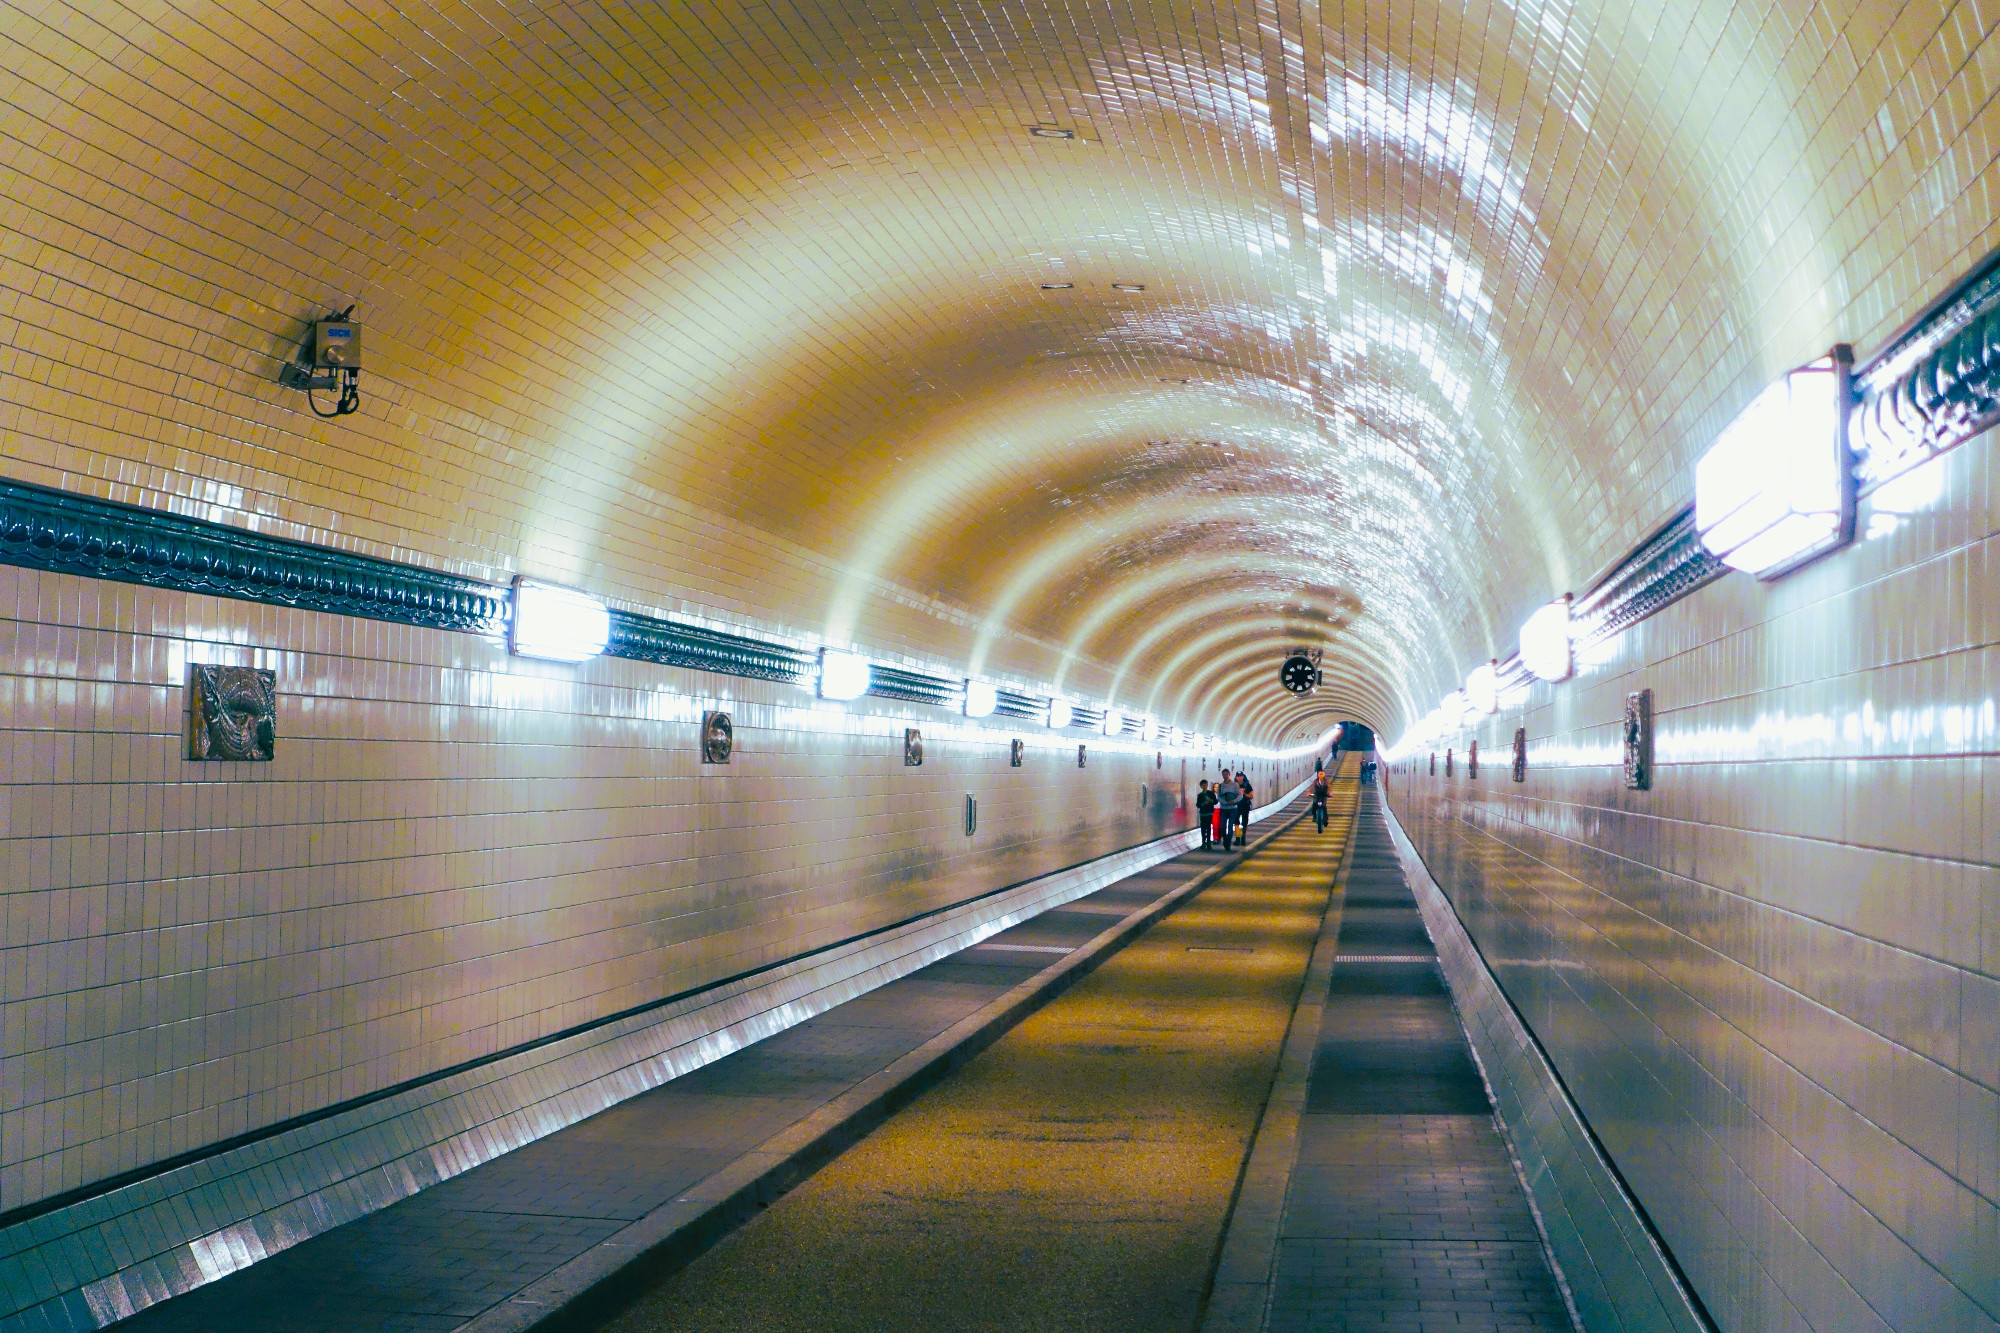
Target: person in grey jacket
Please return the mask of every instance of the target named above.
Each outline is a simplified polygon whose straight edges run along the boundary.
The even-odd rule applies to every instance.
[[[1241,803],[1241,792],[1229,771],[1224,769],[1217,793],[1220,821],[1222,851],[1226,853],[1232,850],[1232,836],[1236,827],[1238,810]]]

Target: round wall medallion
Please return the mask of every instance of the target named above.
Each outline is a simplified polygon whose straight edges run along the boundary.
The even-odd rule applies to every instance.
[[[720,711],[704,712],[701,737],[702,762],[708,764],[727,764],[731,762],[733,751],[733,727],[730,714]]]

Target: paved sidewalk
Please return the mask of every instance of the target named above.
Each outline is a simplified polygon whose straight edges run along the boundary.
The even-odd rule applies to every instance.
[[[355,1330],[452,1330],[508,1300],[605,1239],[829,1103],[1135,911],[1162,898],[1226,858],[1192,851],[1023,924],[723,1059],[402,1201],[119,1323],[135,1333],[351,1333]],[[1290,811],[1272,817],[1258,832],[1281,828]]]
[[[1267,1333],[1345,1333],[1349,1330],[1396,1330],[1400,1333],[1567,1333],[1572,1327],[1417,909],[1390,843],[1377,789],[1364,790],[1329,997],[1322,1019],[1278,1245]]]

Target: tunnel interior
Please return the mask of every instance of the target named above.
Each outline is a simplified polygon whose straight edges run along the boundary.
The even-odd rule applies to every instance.
[[[1628,1244],[1714,1329],[1992,1328],[2000,1315],[2000,790],[1992,427],[2000,418],[2000,51],[1975,0],[1869,3],[1565,0],[687,3],[0,3],[0,730],[0,1291],[0,1327],[102,1328],[410,1197],[902,976],[1196,833],[1199,791],[1230,768],[1284,810],[1331,753],[1377,758],[1384,832],[1426,913],[1445,903],[1519,1068],[1480,1067],[1495,1107],[1556,1107],[1509,1151],[1583,1163],[1632,1219],[1618,1235],[1558,1220],[1593,1269]]]

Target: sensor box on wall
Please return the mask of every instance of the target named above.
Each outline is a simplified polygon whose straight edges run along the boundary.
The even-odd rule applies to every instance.
[[[313,343],[313,364],[315,368],[359,369],[361,365],[362,341],[361,329],[358,325],[345,319],[333,318],[315,321]]]

